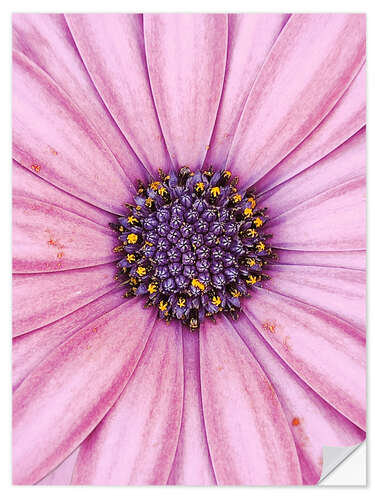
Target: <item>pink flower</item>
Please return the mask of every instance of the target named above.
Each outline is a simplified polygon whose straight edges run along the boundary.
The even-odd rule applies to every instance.
[[[348,446],[365,439],[365,19],[364,15],[259,15],[14,15],[13,112],[14,146],[14,370],[14,482],[18,484],[219,484],[314,484],[321,475],[323,445]],[[195,334],[175,320],[169,325],[156,319],[157,309],[144,309],[144,297],[125,299],[114,278],[116,235],[107,226],[135,194],[135,181],[185,165],[197,171],[204,165],[230,169],[240,179],[239,188],[255,186],[261,205],[269,208],[272,245],[280,260],[266,271],[273,278],[241,301],[243,310],[237,322],[219,315],[215,324],[206,319]]]

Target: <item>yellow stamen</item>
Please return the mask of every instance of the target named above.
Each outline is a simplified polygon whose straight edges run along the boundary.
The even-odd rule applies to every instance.
[[[205,285],[198,280],[198,279],[195,278],[193,279],[191,284],[196,288],[199,288],[202,292],[205,288]]]
[[[166,311],[167,307],[168,307],[168,303],[163,301],[160,301],[159,304],[159,309],[162,311]]]
[[[231,295],[234,297],[238,297],[242,295],[241,294],[237,289],[233,289],[235,290],[231,291]]]
[[[261,220],[258,216],[254,221],[254,223],[256,226],[258,228],[263,225],[263,223],[262,218]]]
[[[255,198],[251,197],[250,196],[247,200],[248,203],[251,203],[251,208],[255,208],[256,204],[256,202]]]
[[[251,275],[250,275],[246,281],[246,283],[250,285],[254,285],[257,281],[257,278],[255,276]]]
[[[152,190],[157,191],[158,187],[159,187],[160,183],[159,181],[155,181],[151,183],[150,186]]]
[[[235,194],[232,199],[233,199],[234,202],[237,203],[241,201],[242,200],[242,196],[239,194]]]
[[[140,266],[137,269],[137,274],[141,276],[145,276],[146,274],[146,269],[144,267]]]
[[[182,308],[183,307],[185,307],[186,303],[186,302],[185,298],[180,297],[177,302],[177,305]]]
[[[223,174],[225,176],[223,177],[230,178],[232,174],[230,171],[226,170],[225,170]]]
[[[145,201],[145,205],[148,207],[151,207],[153,202],[153,199],[149,197],[149,199],[148,197]]]
[[[218,296],[214,296],[212,299],[212,303],[217,306],[219,306],[221,303],[221,298]]]
[[[118,230],[121,232],[124,232],[124,227],[123,226],[119,226]]]
[[[134,285],[137,284],[137,279],[135,277],[131,277],[130,279],[130,283]]]
[[[145,241],[145,245],[149,246],[153,246],[153,243],[149,242],[150,241]]]
[[[265,246],[263,242],[259,242],[256,246],[257,250],[260,252],[264,250],[265,248]]]
[[[249,233],[251,237],[253,237],[257,236],[258,233],[257,232],[255,229],[249,229]]]
[[[251,267],[255,266],[256,262],[255,259],[251,258],[249,259],[248,259],[247,263],[248,261],[248,263]]]
[[[155,283],[150,283],[148,287],[148,292],[151,294],[155,293],[157,290],[157,284]]]
[[[203,182],[198,182],[195,187],[195,190],[198,191],[202,191],[202,192],[204,191],[204,187],[205,187]]]
[[[219,187],[218,186],[214,186],[216,187],[211,188],[211,193],[213,197],[217,197],[220,193],[221,192]]]
[[[133,254],[128,254],[126,257],[127,261],[130,263],[135,261],[135,255]]]
[[[163,186],[159,188],[158,192],[160,196],[162,196],[167,193],[167,189]]]
[[[127,218],[128,223],[132,224],[139,221],[138,220],[138,219],[132,215]]]
[[[130,233],[129,235],[128,233],[127,240],[129,244],[135,244],[138,240],[138,236],[136,234],[132,233]]]
[[[253,213],[252,209],[247,207],[248,208],[245,208],[243,212],[246,217],[251,216]]]
[[[137,211],[140,211],[141,210],[141,206],[137,205],[136,208]]]
[[[117,253],[117,252],[121,252],[123,250],[123,246],[121,245],[117,246],[112,250]]]

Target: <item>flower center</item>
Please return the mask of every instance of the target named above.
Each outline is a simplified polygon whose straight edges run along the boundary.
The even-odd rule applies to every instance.
[[[264,266],[275,257],[267,241],[272,235],[264,233],[263,228],[267,222],[266,209],[258,209],[255,193],[251,188],[239,193],[236,187],[238,180],[227,170],[215,172],[212,168],[206,171],[193,173],[188,167],[182,167],[176,174],[173,170],[168,176],[160,170],[160,180],[151,180],[146,187],[140,180],[134,206],[127,204],[128,214],[118,218],[118,222],[110,225],[119,235],[120,244],[113,249],[120,257],[116,278],[126,289],[125,296],[146,295],[148,305],[157,306],[159,317],[168,321],[175,319],[180,320],[194,331],[207,316],[212,318],[219,313],[226,313],[236,320],[241,309],[240,298],[249,294],[252,287],[261,285],[262,281],[270,277],[263,272]]]

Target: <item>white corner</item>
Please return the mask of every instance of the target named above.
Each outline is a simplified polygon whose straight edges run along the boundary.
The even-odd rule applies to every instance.
[[[366,486],[366,441],[360,444],[348,447],[323,447],[323,465],[321,478],[318,484],[322,486]]]

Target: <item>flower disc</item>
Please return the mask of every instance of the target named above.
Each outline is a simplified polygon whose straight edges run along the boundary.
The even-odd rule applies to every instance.
[[[160,179],[150,181],[146,187],[140,180],[134,206],[127,204],[128,214],[118,218],[118,223],[109,225],[119,233],[120,244],[113,250],[122,257],[117,264],[119,271],[115,278],[127,289],[125,296],[147,295],[147,305],[154,305],[158,308],[160,317],[168,321],[174,318],[181,321],[193,330],[207,317],[213,317],[222,311],[237,320],[240,309],[240,296],[248,296],[252,286],[261,286],[262,281],[269,278],[263,271],[263,267],[275,256],[266,241],[272,236],[264,233],[263,229],[267,221],[266,209],[258,209],[254,191],[250,188],[241,193],[236,189],[237,179],[232,179],[231,172],[224,170],[216,172],[212,169],[194,173],[187,167],[182,167],[177,174],[173,171],[167,175],[160,170]]]

